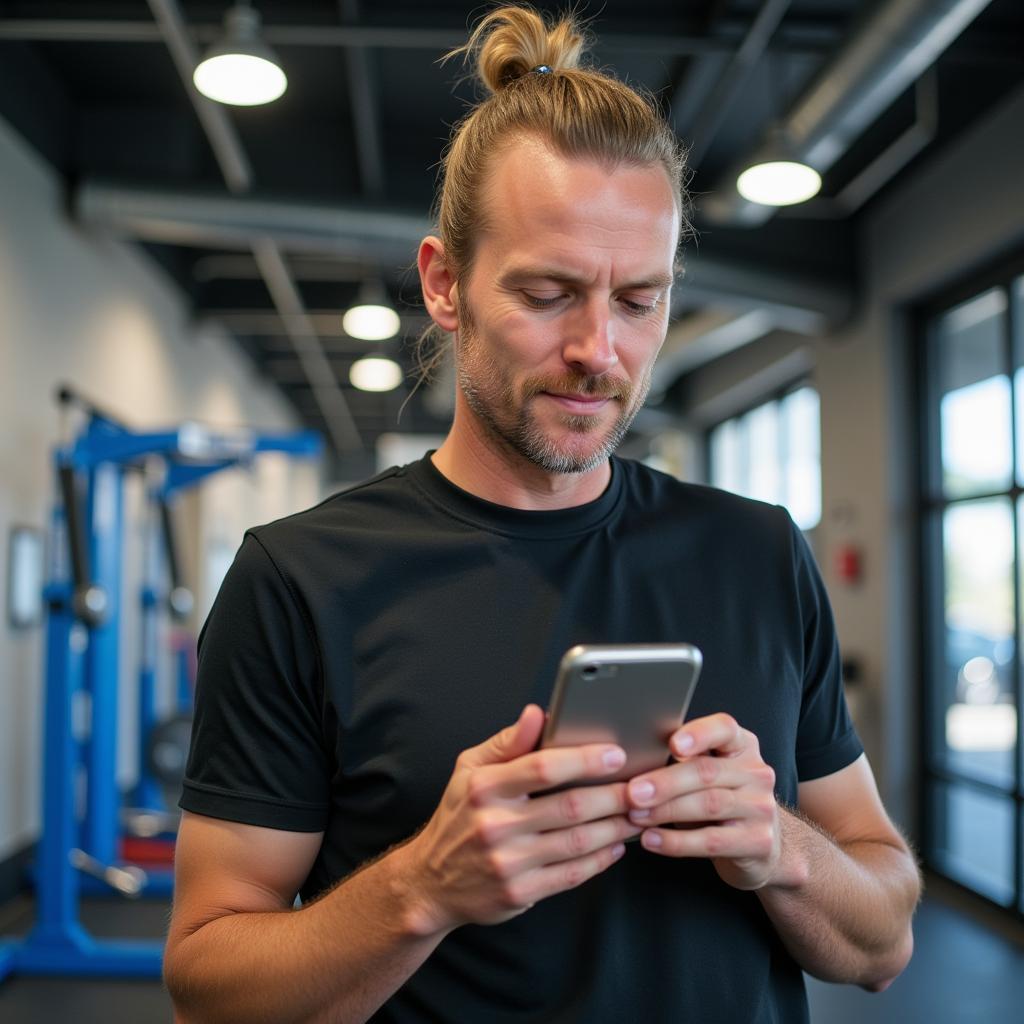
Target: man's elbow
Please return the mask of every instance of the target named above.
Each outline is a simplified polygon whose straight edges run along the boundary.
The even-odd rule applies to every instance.
[[[912,930],[908,927],[898,946],[885,957],[880,959],[875,963],[867,977],[859,983],[862,988],[869,992],[876,993],[886,990],[907,967],[913,954],[914,943]]]
[[[173,956],[169,945],[165,952],[162,975],[163,984],[170,998],[174,1012],[174,1024],[185,1024],[198,1019],[201,1014],[196,1002],[196,987],[194,981],[190,979],[187,964],[182,962],[180,944],[172,951],[178,955]]]

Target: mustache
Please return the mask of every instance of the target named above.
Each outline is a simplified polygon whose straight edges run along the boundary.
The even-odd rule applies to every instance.
[[[523,396],[528,399],[544,392],[551,392],[563,395],[576,395],[596,398],[623,399],[631,394],[632,388],[628,381],[603,376],[577,375],[562,377],[536,377],[527,379],[523,385]]]

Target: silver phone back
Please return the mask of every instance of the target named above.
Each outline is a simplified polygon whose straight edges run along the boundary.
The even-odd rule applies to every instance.
[[[560,666],[540,747],[577,745],[598,742],[618,743],[627,753],[627,763],[617,774],[597,780],[602,783],[626,779],[665,764],[669,756],[667,740],[684,719],[702,664],[701,652],[691,644],[628,644],[624,645],[579,645],[566,652]]]

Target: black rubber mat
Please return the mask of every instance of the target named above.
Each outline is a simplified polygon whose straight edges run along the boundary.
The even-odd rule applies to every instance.
[[[60,1024],[67,1022],[80,1024],[171,1024],[173,1017],[169,996],[159,981],[36,977],[12,975],[0,984],[0,1020],[5,1024]],[[130,902],[112,898],[101,900],[84,900],[81,909],[81,920],[87,931],[100,938],[159,938],[165,935],[170,905],[163,900]],[[34,918],[33,900],[24,898],[0,908],[0,933],[4,938],[29,932]]]

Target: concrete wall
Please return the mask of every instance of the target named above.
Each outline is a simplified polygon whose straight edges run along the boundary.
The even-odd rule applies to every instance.
[[[699,423],[708,421],[710,410],[729,416],[739,400],[748,401],[751,381],[772,379],[772,367],[788,365],[798,372],[805,359],[821,396],[823,517],[816,544],[835,611],[845,655],[856,657],[863,665],[863,682],[851,703],[890,811],[906,827],[914,826],[919,707],[914,578],[916,527],[912,504],[917,470],[912,461],[912,393],[909,361],[911,342],[907,314],[910,308],[1005,252],[1024,247],[1024,93],[1022,89],[864,213],[860,241],[863,290],[854,317],[841,331],[818,340],[775,334],[694,373],[685,390],[689,414]],[[831,559],[837,546],[848,541],[862,547],[865,571],[861,584],[845,585],[837,579]]]
[[[46,528],[53,495],[51,451],[58,439],[58,415],[52,398],[57,382],[67,382],[138,429],[173,427],[187,418],[223,427],[242,425],[289,430],[299,425],[279,394],[258,380],[229,337],[215,327],[193,325],[177,290],[150,261],[130,246],[85,233],[67,221],[60,181],[7,125],[0,121],[0,577],[7,580],[7,535],[12,523]],[[0,819],[0,861],[39,836],[40,809],[43,630],[14,630],[8,625],[6,606],[0,624]],[[279,516],[318,499],[317,471],[271,458],[249,475],[233,470],[195,492],[179,512],[187,531],[187,575],[199,582],[200,611],[213,599],[200,562],[215,539],[230,555],[247,525]],[[123,679],[133,680],[137,669],[137,601],[142,534],[142,486],[128,486],[122,657]],[[134,778],[133,739],[135,693],[124,685],[119,773],[122,783]]]

